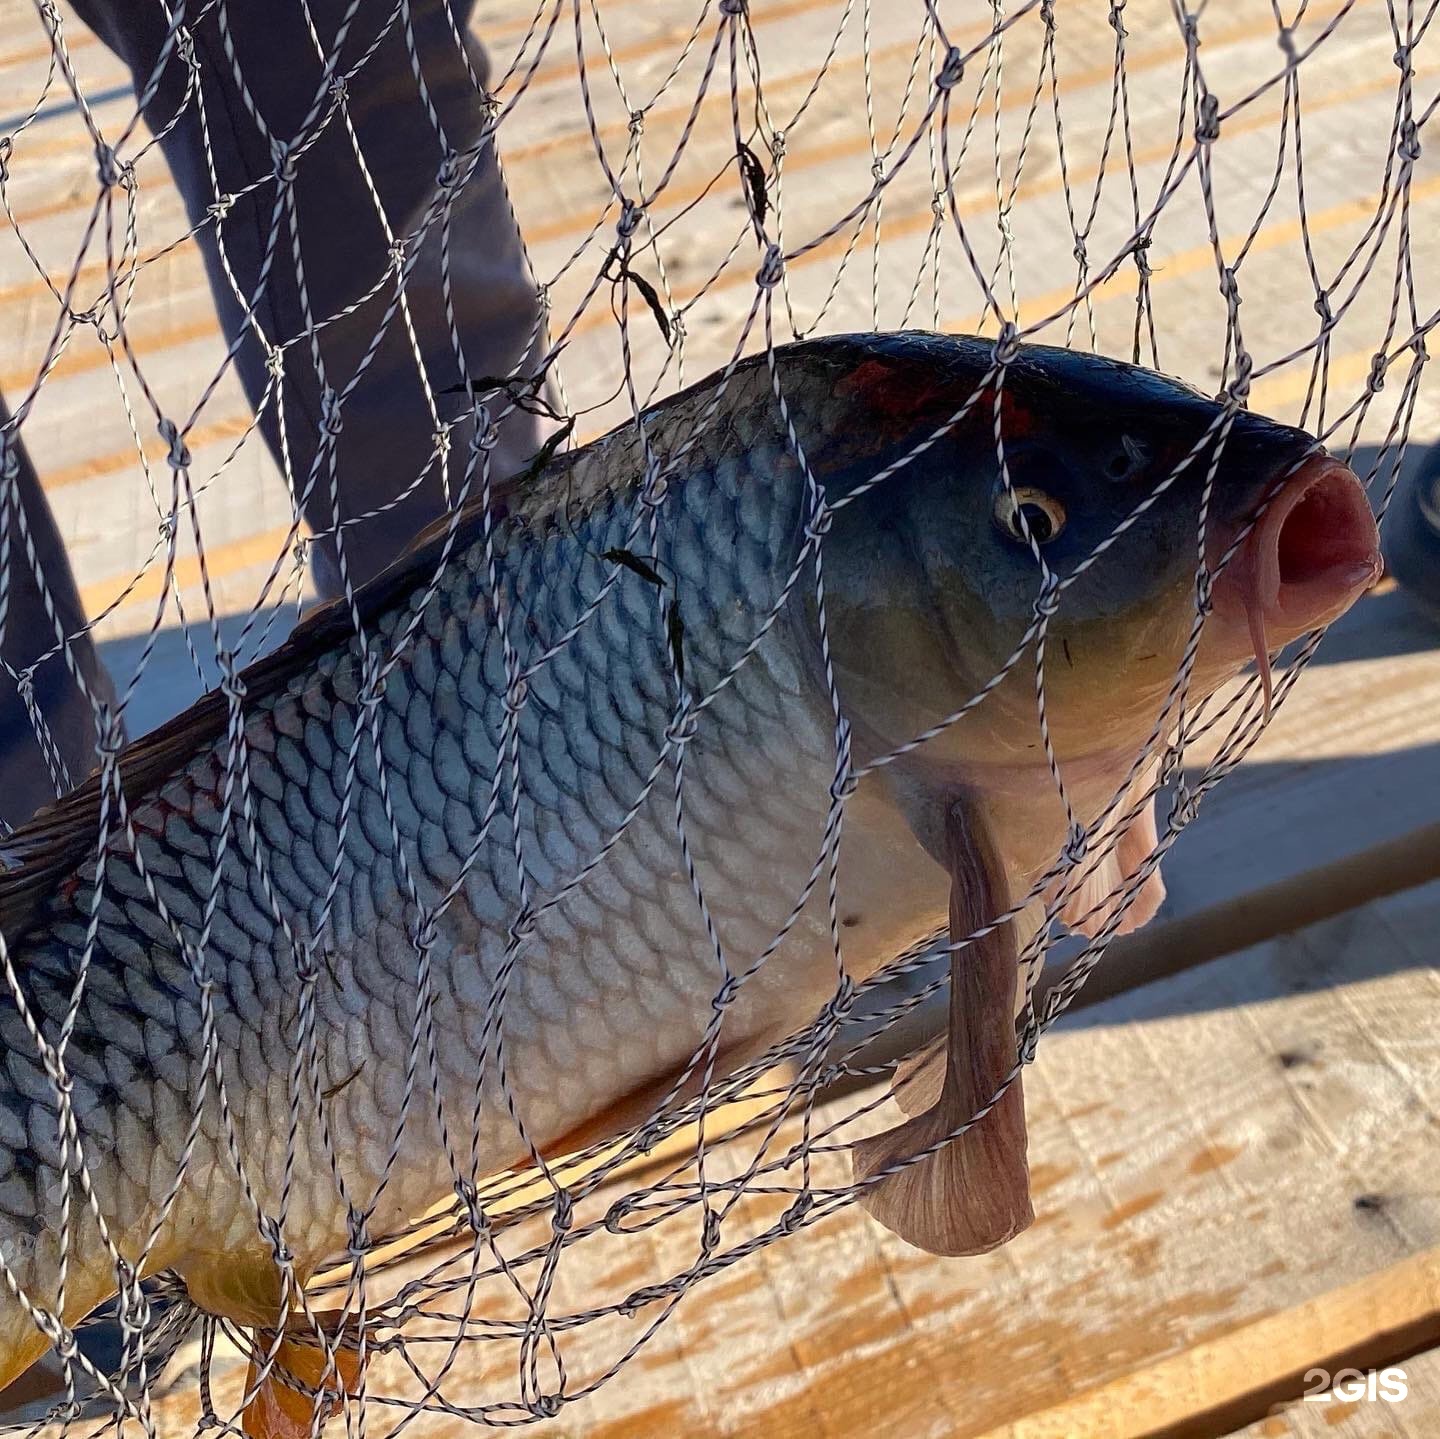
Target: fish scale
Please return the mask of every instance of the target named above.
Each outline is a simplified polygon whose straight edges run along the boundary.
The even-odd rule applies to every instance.
[[[246,700],[245,731],[255,845],[236,798],[204,964],[215,985],[219,1058],[248,1176],[263,1209],[276,1213],[285,1167],[301,983],[265,890],[267,880],[297,935],[325,949],[314,991],[316,1046],[346,1185],[365,1201],[396,1140],[417,1005],[413,920],[395,850],[396,832],[422,905],[433,906],[459,876],[488,802],[505,724],[501,639],[485,589],[484,538],[473,524],[448,564],[376,710],[386,794],[360,707],[360,644],[342,635],[275,693]],[[507,1080],[532,1143],[548,1144],[589,1117],[596,1092],[620,1097],[689,1059],[722,979],[680,858],[669,769],[615,847],[572,897],[543,913],[502,1000]],[[134,1224],[170,1186],[203,1062],[199,1000],[187,965],[123,842],[110,843],[96,941],[68,1060],[87,1161],[128,1246],[142,1236]],[[830,727],[779,626],[704,714],[686,759],[687,832],[730,963],[746,965],[785,919],[820,843],[834,753]],[[626,570],[575,637],[533,675],[519,722],[521,844],[532,906],[570,879],[622,822],[654,765],[674,710],[674,684],[656,587]],[[710,464],[703,437],[659,510],[660,555],[682,612],[687,680],[702,694],[733,664],[764,621],[799,545],[803,484],[772,418],[751,464]],[[468,1163],[475,1079],[485,1072],[486,1101],[475,1138],[486,1173],[525,1156],[485,1054],[495,978],[519,904],[505,767],[498,810],[486,841],[438,928],[432,995],[445,1115]],[[583,615],[632,529],[640,454],[633,437],[619,436],[573,467],[582,500],[565,514],[518,512],[496,532],[496,559],[522,664]],[[228,743],[223,722],[172,781],[128,797],[148,876],[188,945],[196,941],[216,861]],[[190,1251],[259,1245],[255,1219],[237,1188],[213,1101],[160,1257],[184,1271]],[[11,1004],[0,1015],[10,1081],[0,1109],[31,1113],[38,1164],[27,1177],[12,1143],[0,1150],[4,1228],[49,1209],[59,1161],[53,1093]],[[80,864],[65,896],[42,903],[10,951],[51,1037],[64,1013],[84,932],[93,889]],[[303,1095],[285,1237],[304,1263],[344,1245],[345,1217],[307,1093]],[[375,1231],[404,1221],[449,1188],[424,1059]],[[370,620],[368,644],[383,655],[412,619],[427,571]],[[699,401],[672,409],[651,436],[661,454],[690,432]],[[744,844],[765,866],[765,883],[734,861],[735,832],[746,811],[766,821]],[[813,1009],[829,982],[829,957],[807,985],[789,973],[784,989]],[[765,983],[737,1005],[735,1026],[753,1030]],[[338,847],[344,847],[338,886],[323,931],[317,930]],[[740,401],[769,388],[762,371],[733,380]],[[29,1270],[39,1273],[55,1233],[47,1228]],[[791,946],[817,952],[820,925]],[[128,1071],[112,1084],[105,1055]]]

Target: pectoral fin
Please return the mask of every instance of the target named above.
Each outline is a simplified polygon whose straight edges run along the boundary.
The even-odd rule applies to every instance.
[[[858,1182],[922,1153],[924,1157],[890,1173],[860,1194],[860,1203],[881,1223],[915,1246],[940,1255],[979,1254],[1007,1242],[1032,1223],[1023,1096],[1018,1074],[991,1109],[958,1138],[940,1143],[990,1101],[1016,1062],[1015,1015],[1017,952],[1013,924],[1008,923],[952,953],[950,1008],[941,1079],[940,1051],[921,1053],[899,1081],[899,1103],[913,1117],[883,1134],[856,1144],[851,1161]],[[961,941],[1008,907],[1008,885],[982,819],[955,809],[947,820],[947,845],[952,882],[950,924],[952,943]]]
[[[251,1439],[305,1439],[319,1433],[346,1395],[356,1392],[363,1367],[358,1350],[335,1343],[329,1355],[312,1334],[309,1342],[284,1337],[276,1350],[273,1365],[247,1407],[242,1420],[243,1432]],[[255,1385],[257,1362],[252,1359],[247,1378],[247,1390]]]

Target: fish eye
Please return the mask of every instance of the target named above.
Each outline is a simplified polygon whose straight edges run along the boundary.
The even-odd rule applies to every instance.
[[[1037,543],[1043,545],[1054,539],[1064,527],[1066,519],[1064,506],[1054,496],[1033,487],[1017,486],[1012,491],[1003,487],[997,491],[993,512],[996,524],[1010,538],[1023,544],[1027,543],[1026,528]]]

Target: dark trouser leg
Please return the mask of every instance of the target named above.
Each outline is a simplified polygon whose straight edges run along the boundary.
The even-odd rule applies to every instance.
[[[85,618],[65,550],[38,480],[0,398],[0,475],[8,456],[11,479],[0,478],[0,504],[8,507],[8,526],[0,521],[0,535],[8,533],[8,558],[0,558],[0,566],[8,576],[8,600],[0,656],[0,822],[14,828],[71,784],[78,783],[94,766],[96,730],[92,706],[72,676],[61,653],[53,654],[35,669],[31,680],[33,701],[47,739],[43,745],[15,679],[59,643],[56,630],[79,637],[70,644],[73,661],[94,697],[113,706],[115,698],[110,680],[84,627]],[[28,552],[32,549],[52,604],[47,607]],[[15,504],[23,510],[23,527]]]
[[[257,293],[272,235],[277,235],[267,280],[253,311],[268,344],[286,344],[281,405],[269,398],[266,342],[247,332],[236,360],[245,388],[313,530],[332,529],[332,480],[320,441],[325,389],[345,390],[374,340],[395,290],[393,284],[317,334],[323,381],[313,360],[306,327],[338,313],[383,280],[392,249],[365,178],[367,169],[395,237],[412,230],[429,202],[445,151],[416,80],[404,23],[407,14],[428,97],[452,150],[465,150],[481,132],[485,116],[470,70],[483,79],[487,61],[476,42],[455,43],[445,0],[412,0],[344,90],[354,143],[341,113],[333,114],[317,139],[294,158],[295,231],[283,205],[277,232],[274,141],[288,142],[330,108],[331,96],[301,0],[225,0],[223,5],[188,7],[203,16],[189,31],[199,72],[199,100],[185,101],[188,68],[176,46],[144,108],[196,224],[219,199],[255,187],[233,203],[223,221],[206,223],[199,237],[227,335],[245,327],[245,302]],[[349,519],[394,504],[386,513],[343,530],[351,580],[368,579],[445,506],[445,486],[438,463],[418,482],[433,447],[433,421],[419,370],[436,392],[462,380],[443,308],[438,221],[405,288],[422,363],[417,365],[403,314],[395,314],[359,384],[343,403],[334,466],[341,515]],[[453,204],[450,241],[452,297],[468,373],[478,376],[532,371],[538,302],[491,148]],[[167,32],[157,0],[78,0],[76,10],[130,66],[138,93],[145,97]],[[395,8],[390,0],[359,0],[348,34],[336,40],[350,0],[308,0],[323,51],[340,56],[336,73],[349,72],[370,50]],[[517,411],[502,425],[491,473],[499,476],[523,465],[540,443],[535,419]],[[315,546],[316,582],[328,594],[340,587],[334,541],[326,536]],[[449,484],[459,484],[469,435],[452,436]],[[470,0],[451,0],[462,33]]]

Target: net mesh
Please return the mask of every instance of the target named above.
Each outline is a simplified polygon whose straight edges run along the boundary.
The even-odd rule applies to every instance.
[[[1006,465],[999,393],[1022,340],[1113,354],[1187,378],[1225,403],[1213,432],[1179,467],[1208,466],[1203,510],[1233,416],[1248,407],[1302,424],[1356,467],[1382,517],[1416,416],[1434,309],[1414,254],[1440,180],[1425,177],[1420,139],[1438,100],[1424,40],[1436,7],[1401,3],[994,4],[573,0],[491,6],[473,29],[463,6],[417,0],[165,5],[87,5],[84,15],[133,68],[128,79],[68,9],[5,0],[0,60],[26,87],[0,126],[0,202],[5,212],[4,504],[0,506],[0,628],[32,575],[47,633],[6,670],[54,794],[82,779],[36,681],[58,659],[91,703],[105,836],[131,824],[115,776],[122,743],[190,696],[218,685],[227,707],[222,830],[241,851],[261,820],[245,737],[243,665],[278,644],[313,578],[362,624],[355,589],[428,506],[455,517],[543,446],[541,461],[637,418],[654,401],[794,339],[844,331],[924,328],[989,336],[992,368],[966,406],[994,406],[997,462]],[[239,1173],[252,1162],[225,1108],[229,1072],[203,944],[189,945],[205,1063],[178,1163],[158,1191],[145,1253],[122,1252],[89,1169],[96,1140],[71,1105],[66,1047],[98,957],[91,923],[58,1026],[29,1015],[27,975],[5,957],[6,976],[56,1108],[63,1162],[50,1202],[66,1237],[98,1226],[113,1269],[118,1350],[106,1360],[76,1341],[64,1274],[28,1287],[8,1246],[2,1258],[11,1293],[53,1345],[60,1393],[29,1424],[232,1427],[297,1334],[324,1360],[298,1388],[335,1387],[350,1355],[366,1360],[345,1413],[384,1434],[439,1416],[507,1426],[555,1420],[645,1355],[690,1291],[854,1201],[849,1145],[883,1125],[891,1057],[869,1048],[883,1031],[925,1036],[948,983],[942,933],[852,980],[839,861],[847,804],[861,780],[959,726],[1012,671],[1031,669],[1052,784],[1071,818],[1070,839],[1001,923],[1038,904],[1011,1083],[1077,993],[1204,795],[1246,756],[1268,718],[1259,676],[1189,704],[1202,604],[1163,716],[1098,819],[1079,820],[1046,728],[1047,631],[1065,590],[1037,543],[1035,619],[991,683],[901,747],[857,764],[833,673],[833,774],[818,842],[786,919],[756,953],[728,953],[710,916],[703,868],[691,855],[687,754],[707,711],[794,595],[812,596],[824,627],[827,503],[812,476],[804,544],[760,635],[708,694],[687,691],[674,648],[671,725],[621,823],[558,885],[537,893],[520,823],[509,825],[515,901],[486,1031],[494,1034],[540,919],[583,886],[653,795],[665,797],[694,909],[714,945],[713,1016],[683,1073],[624,1135],[495,1175],[482,1166],[479,1107],[443,1114],[451,1198],[397,1232],[371,1223],[401,1163],[403,1118],[369,1195],[347,1194],[350,1238],[318,1276],[297,1274],[281,1207],[246,1182],[251,1223],[284,1279],[277,1324],[246,1329],[198,1308],[177,1277],[146,1274],[213,1111]],[[807,905],[832,937],[834,993],[807,1028],[736,1068],[722,1062],[719,1039],[737,992],[784,947]],[[432,948],[449,896],[421,894],[386,784],[380,736],[356,725],[346,788],[371,745],[412,932],[402,1116],[440,1105]],[[604,583],[547,647],[504,647],[502,756],[514,756],[535,679],[582,636],[668,504],[666,458],[648,455],[648,494]],[[279,1133],[321,1122],[330,1154],[347,1148],[321,1075],[313,950],[301,949]],[[1048,969],[1065,906],[1155,796],[1164,817],[1152,850]],[[87,618],[73,626],[41,524],[20,501],[23,440],[67,537]],[[468,853],[526,802],[521,764],[496,762]],[[412,625],[363,648],[366,692],[375,694],[414,640]],[[1274,701],[1281,705],[1319,642],[1315,633],[1277,662]],[[802,471],[807,460],[772,359],[768,386]],[[96,637],[119,681],[112,696],[83,655]],[[925,436],[866,487],[888,484],[934,442]],[[276,926],[291,936],[292,902],[266,882]],[[185,1418],[155,1407],[183,1370]],[[503,616],[507,597],[492,565],[489,612]],[[218,858],[204,922],[220,901]]]

